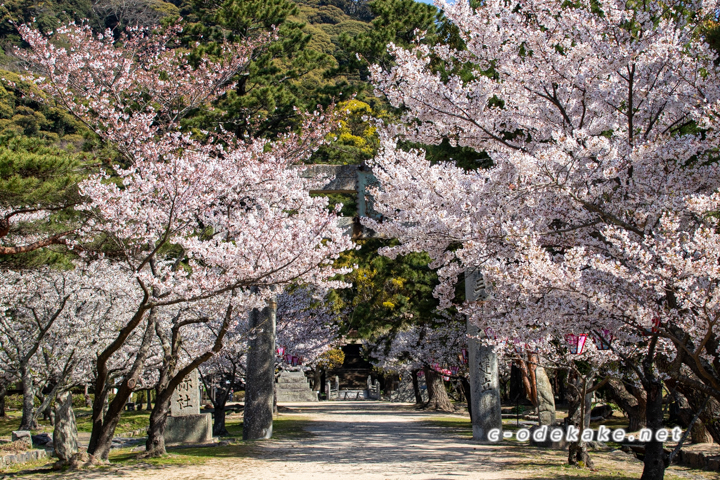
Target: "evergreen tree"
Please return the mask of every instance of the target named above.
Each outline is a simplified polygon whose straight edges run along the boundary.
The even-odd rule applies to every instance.
[[[78,184],[92,168],[91,155],[81,150],[93,150],[93,140],[76,120],[61,110],[40,104],[26,94],[32,87],[16,74],[0,70],[0,173],[0,262],[28,265],[50,262],[64,262],[67,250],[63,245],[71,236],[81,218],[75,208],[81,201],[77,189]]]
[[[353,283],[352,289],[339,290],[334,293],[337,297],[333,299],[341,305],[349,307],[351,311],[345,326],[345,331],[356,330],[361,337],[366,338],[374,337],[379,334],[392,334],[410,324],[432,324],[438,302],[431,294],[438,282],[436,273],[429,267],[430,258],[424,253],[416,253],[400,256],[393,260],[377,254],[377,249],[388,244],[387,240],[367,239],[356,242],[362,247],[358,250],[345,252],[339,261],[340,266],[358,265],[357,269],[345,276],[344,280]]]
[[[54,245],[64,245],[80,222],[80,216],[74,207],[82,202],[76,187],[89,168],[83,156],[51,146],[45,140],[7,134],[0,138],[0,208],[2,212],[0,219],[0,255],[12,255],[12,258],[5,257],[2,262],[33,264],[64,261],[65,249],[51,248],[41,252],[37,250]]]
[[[201,113],[186,122],[190,126],[207,128],[219,125],[240,137],[250,134],[271,137],[295,126],[298,119],[296,110],[312,110],[318,105],[328,105],[332,99],[324,92],[324,72],[336,64],[332,56],[309,47],[313,36],[305,31],[305,23],[296,20],[299,10],[297,5],[288,0],[230,0],[207,2],[198,0],[193,5],[194,9],[185,32],[187,42],[203,42],[196,50],[198,55],[215,53],[222,41],[233,41],[239,38],[254,37],[273,31],[277,37],[264,48],[257,51],[247,74],[241,76],[235,89],[216,102],[214,110]]]

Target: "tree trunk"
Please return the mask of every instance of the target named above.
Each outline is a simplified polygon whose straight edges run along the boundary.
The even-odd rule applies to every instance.
[[[100,460],[107,461],[110,451],[112,439],[116,428],[120,420],[123,409],[133,391],[137,378],[145,363],[153,338],[155,321],[154,316],[150,313],[141,345],[136,355],[134,363],[126,374],[118,388],[115,398],[109,404],[105,411],[110,385],[106,384],[108,380],[107,373],[107,361],[110,357],[104,356],[105,352],[98,357],[96,364],[97,377],[95,391],[95,399],[93,403],[93,426],[87,452]]]
[[[464,394],[466,401],[471,423],[473,419],[472,408],[472,402],[471,389],[469,381],[467,378],[463,377],[461,380],[461,383]]]
[[[703,423],[698,419],[693,425],[691,432],[691,440],[693,444],[704,443],[713,443],[713,439],[708,430]]]
[[[569,404],[568,416],[565,420],[565,427],[572,425],[581,432],[590,426],[590,413],[592,406],[592,393],[587,393],[588,386],[594,384],[594,375],[589,375],[584,378],[579,378],[573,371],[573,375],[568,377],[568,382],[567,397]],[[592,469],[594,466],[593,462],[589,455],[586,443],[580,439],[576,442],[570,442],[568,452],[568,464]]]
[[[148,410],[152,410],[153,406],[152,405],[152,397],[153,389],[148,389],[147,392],[147,404],[145,409]]]
[[[704,411],[702,411],[699,417],[708,433],[716,443],[720,443],[720,403],[713,398],[710,398]],[[705,399],[705,394],[684,384],[678,382],[672,379],[666,379],[666,384],[671,391],[676,390],[686,398],[691,411],[687,421],[702,407]]]
[[[695,414],[696,410],[691,407],[687,398],[681,392],[675,392],[673,387],[669,387],[675,399],[674,408],[671,405],[671,421],[677,422],[684,428],[688,428]],[[713,443],[713,438],[710,432],[705,426],[699,417],[692,426],[691,435],[691,443]],[[710,406],[706,404],[706,410]],[[702,411],[701,416],[706,412]]]
[[[314,370],[313,375],[313,381],[312,390],[315,391],[321,392],[322,390],[322,382],[321,384],[322,370],[318,367],[317,366]]]
[[[40,415],[42,415],[43,420],[50,420],[54,426],[54,415],[52,412],[51,403],[55,398],[59,390],[60,384],[56,384],[51,392],[42,399],[42,402],[35,413],[35,419]]]
[[[513,362],[511,366],[510,380],[509,397],[509,401],[513,403],[519,403],[519,401],[525,397],[523,382],[522,377],[522,373],[516,363],[517,362]]]
[[[166,454],[164,439],[164,434],[170,409],[171,399],[175,390],[183,380],[203,363],[222,350],[224,337],[229,327],[232,316],[232,303],[226,310],[224,322],[218,332],[212,349],[194,358],[183,369],[177,370],[178,362],[182,351],[180,329],[183,324],[174,322],[170,336],[166,335],[160,327],[156,324],[156,333],[161,343],[164,354],[163,361],[156,389],[156,397],[155,406],[151,413],[147,439],[145,457],[153,457]],[[220,412],[215,413],[224,416],[224,409]]]
[[[157,396],[155,405],[151,413],[149,421],[148,436],[146,443],[146,451],[143,457],[154,457],[164,455],[166,452],[164,438],[164,433],[167,423],[167,417],[170,410],[170,406],[173,389],[168,395],[166,390]]]
[[[539,361],[538,354],[534,353],[527,353],[528,378],[530,383],[530,395],[529,395],[531,402],[537,410],[539,406],[539,402],[537,388],[537,384],[536,371]]]
[[[622,381],[617,379],[610,379],[607,384],[607,391],[611,400],[619,406],[628,418],[629,422],[629,431],[637,431],[646,426],[646,393],[637,387],[631,386],[629,390]]]
[[[7,391],[7,385],[1,385],[0,388],[0,417],[6,417],[6,407],[5,403]]]
[[[414,393],[415,399],[415,403],[420,406],[423,402],[421,392],[419,386],[419,382],[417,374],[418,374],[419,370],[414,370],[411,372],[411,376]]]
[[[647,396],[646,417],[646,425],[653,433],[650,440],[645,443],[644,467],[641,480],[662,480],[664,476],[665,466],[665,455],[663,449],[663,443],[656,440],[654,434],[663,427],[663,416],[662,381],[655,379],[643,381]]]
[[[34,384],[32,376],[29,371],[28,367],[24,366],[21,371],[22,375],[22,388],[23,392],[22,415],[20,430],[33,430],[37,428],[34,415]]]
[[[516,363],[519,369],[526,398],[530,401],[534,408],[538,407],[536,392],[535,390],[534,373],[525,361],[521,359],[516,359]]]
[[[443,381],[442,376],[433,370],[425,366],[424,371],[425,375],[429,401],[428,400],[427,408],[434,410],[448,412],[455,412],[446,390]]]
[[[215,400],[213,400],[214,413],[213,418],[213,435],[216,436],[229,435],[225,425],[225,408],[227,400],[229,397],[229,390],[228,390],[215,394]]]
[[[93,424],[93,430],[88,448],[88,453],[99,459],[106,461],[109,456],[112,440],[116,428],[120,420],[123,408],[129,397],[129,392],[125,393],[121,393],[123,389],[121,388],[116,396],[107,406],[107,410],[101,418],[101,423],[97,429]],[[96,410],[94,405],[93,410]]]

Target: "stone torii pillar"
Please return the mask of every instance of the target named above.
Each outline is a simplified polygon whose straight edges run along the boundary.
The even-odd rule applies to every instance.
[[[473,439],[482,442],[488,442],[487,434],[491,429],[502,429],[501,405],[497,356],[492,346],[484,346],[477,338],[468,338],[469,368],[469,379],[471,394],[471,404]],[[487,295],[482,275],[478,269],[465,271],[466,291],[466,300],[471,301],[483,300]],[[467,332],[470,337],[478,337],[478,327],[468,319],[467,324]]]
[[[268,439],[272,437],[274,393],[276,318],[276,303],[273,298],[263,310],[253,309],[250,314],[250,327],[253,331],[254,337],[250,342],[247,361],[246,390],[244,409],[243,440]]]

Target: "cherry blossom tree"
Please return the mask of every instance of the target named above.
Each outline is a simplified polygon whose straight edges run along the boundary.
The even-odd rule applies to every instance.
[[[232,400],[230,396],[232,391],[237,391],[242,385],[246,370],[248,345],[248,331],[247,316],[243,322],[238,322],[236,326],[228,332],[224,346],[220,353],[214,356],[200,366],[199,370],[201,379],[207,392],[215,391],[210,397],[214,410],[213,421],[213,435],[224,435],[228,434],[225,424],[225,408],[228,401]]]
[[[230,331],[236,328],[239,321],[237,307],[253,304],[239,297],[243,292],[232,292],[199,302],[172,309],[167,307],[160,310],[160,314],[155,323],[155,333],[159,339],[163,354],[163,358],[159,370],[159,376],[156,386],[156,401],[150,417],[146,447],[146,456],[156,456],[166,454],[164,434],[172,396],[176,388],[191,372],[223,350],[226,337]]]
[[[467,371],[463,361],[462,351],[467,349],[467,340],[465,328],[465,321],[448,314],[437,319],[437,323],[433,325],[412,325],[400,331],[392,332],[376,341],[377,346],[372,350],[372,356],[378,366],[386,370],[400,372],[411,375],[416,388],[418,372],[423,372],[428,390],[428,408],[444,411],[454,411],[443,382],[443,377],[459,378],[463,384],[464,394],[469,403],[469,386],[466,379]],[[416,397],[420,394],[416,390]]]
[[[717,333],[717,222],[718,168],[713,155],[717,148],[718,71],[715,52],[704,42],[703,22],[715,13],[715,3],[646,2],[640,5],[612,1],[572,4],[551,0],[489,1],[474,9],[466,2],[440,3],[465,42],[466,49],[420,45],[406,50],[390,46],[398,64],[390,70],[373,69],[377,90],[405,112],[402,123],[386,128],[382,149],[373,166],[382,188],[374,192],[375,208],[386,217],[382,222],[367,220],[365,225],[401,241],[401,246],[384,250],[389,256],[422,250],[429,252],[443,281],[436,291],[443,306],[454,302],[454,285],[465,269],[480,267],[495,292],[488,301],[465,305],[463,311],[482,326],[497,330],[499,336],[534,341],[574,333],[608,331],[624,346],[634,346],[634,357],[622,349],[615,350],[642,383],[648,397],[647,426],[655,431],[662,427],[662,380],[665,375],[719,398],[720,354]],[[435,145],[444,139],[489,154],[495,165],[487,171],[465,171],[449,163],[429,164],[422,151],[400,150],[394,137]],[[644,479],[661,478],[664,471],[662,444],[653,440],[646,447]]]
[[[101,242],[130,269],[135,279],[137,303],[112,342],[97,356],[93,426],[88,452],[107,460],[112,436],[126,401],[136,387],[153,342],[155,327],[167,308],[178,308],[223,295],[249,299],[246,289],[256,288],[253,304],[271,296],[270,286],[298,281],[342,287],[342,283],[327,281],[341,271],[332,267],[335,256],[353,246],[336,225],[337,211],[328,209],[327,199],[308,196],[310,180],[301,178],[301,169],[289,168],[304,159],[318,147],[335,124],[332,115],[308,114],[300,132],[290,132],[272,141],[250,138],[238,139],[202,131],[202,138],[182,131],[178,123],[188,113],[214,99],[233,87],[232,79],[247,66],[254,52],[265,45],[265,39],[248,39],[245,43],[224,45],[220,58],[191,61],[190,52],[174,47],[178,26],[155,36],[143,30],[129,30],[117,43],[110,32],[97,36],[87,27],[71,25],[57,30],[51,40],[26,25],[19,29],[30,50],[18,53],[38,76],[36,82],[47,98],[73,114],[121,156],[110,172],[90,177],[79,186],[91,218],[80,233],[85,242]],[[110,388],[110,364],[139,326],[145,325],[140,347],[134,353],[106,413],[102,409]],[[229,319],[237,305],[230,301]]]
[[[2,270],[0,289],[0,353],[6,372],[22,382],[23,398],[21,429],[35,429],[37,414],[46,411],[57,394],[88,379],[90,362],[96,351],[102,349],[110,331],[117,325],[115,319],[126,313],[128,303],[132,303],[133,288],[129,286],[131,278],[124,270],[106,262],[96,262],[88,265],[80,263],[75,269],[68,271],[56,271],[45,268],[36,270]],[[41,407],[34,409],[35,396],[41,397]],[[50,387],[50,393],[42,397],[43,387]]]
[[[307,286],[300,286],[285,291],[277,297],[277,338],[276,343],[284,349],[285,354],[301,357],[305,366],[313,366],[323,354],[335,346],[339,338],[339,326],[337,320],[344,312],[334,312],[331,304],[326,303],[324,292],[320,290],[314,290]]]

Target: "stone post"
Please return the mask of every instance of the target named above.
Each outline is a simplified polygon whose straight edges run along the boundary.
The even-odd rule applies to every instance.
[[[469,337],[468,341],[469,365],[469,379],[471,394],[473,439],[483,442],[488,442],[487,435],[491,429],[502,429],[501,405],[497,358],[494,347],[484,345],[478,340]],[[465,271],[466,289],[466,300],[471,301],[483,300],[487,295],[482,275],[477,269]],[[478,328],[468,318],[467,327],[468,336],[474,337],[478,336]]]
[[[554,395],[551,383],[543,367],[538,366],[535,372],[536,384],[538,399],[538,409],[539,425],[554,425],[556,418],[556,414],[554,400]]]
[[[265,308],[252,310],[250,314],[250,327],[253,331],[254,338],[250,342],[247,361],[246,391],[245,398],[243,436],[243,440],[267,439],[272,437],[274,388],[276,317],[276,302],[272,299]]]

